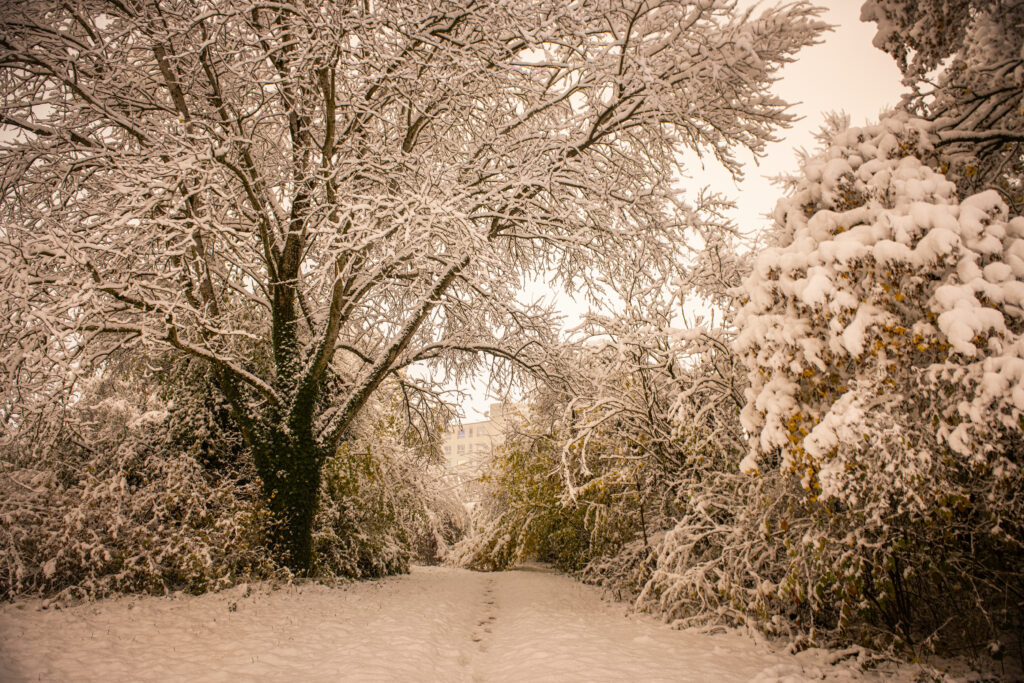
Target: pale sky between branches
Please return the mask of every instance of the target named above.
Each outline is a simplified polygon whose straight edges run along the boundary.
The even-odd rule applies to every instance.
[[[768,217],[782,193],[769,179],[796,170],[795,149],[815,147],[813,133],[821,127],[826,113],[836,111],[848,113],[854,126],[877,120],[881,112],[897,104],[903,91],[899,71],[891,57],[872,45],[876,25],[859,21],[861,0],[818,0],[812,4],[828,8],[822,19],[834,26],[821,43],[802,51],[795,62],[783,69],[775,93],[794,106],[792,111],[802,118],[791,128],[780,132],[781,141],[768,145],[764,158],[755,165],[751,156],[746,154],[745,179],[737,185],[714,160],[706,159],[703,169],[698,161],[687,168],[688,177],[682,184],[689,196],[705,186],[732,198],[738,205],[732,216],[742,232],[753,235],[770,226]],[[525,292],[527,299],[552,298],[565,315],[567,325],[575,325],[587,305],[581,299],[575,302],[562,292],[550,291],[542,285]],[[480,420],[493,399],[487,396],[486,377],[480,377],[474,387],[463,387],[471,396],[462,406],[465,421]],[[740,0],[740,8],[754,6],[769,7],[777,3]]]

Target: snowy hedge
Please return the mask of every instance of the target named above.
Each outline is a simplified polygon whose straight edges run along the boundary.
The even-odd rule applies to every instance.
[[[132,391],[124,383],[117,382],[88,397],[44,430],[5,436],[0,466],[0,593],[6,598],[22,595],[54,595],[64,597],[96,597],[125,592],[163,593],[180,590],[199,592],[220,588],[241,580],[269,575],[273,568],[262,547],[262,520],[253,483],[215,474],[202,461],[199,451],[182,446],[179,420],[161,405],[149,410],[132,400]]]

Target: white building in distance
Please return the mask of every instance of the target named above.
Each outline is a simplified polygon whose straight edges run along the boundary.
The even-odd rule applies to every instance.
[[[476,479],[493,454],[495,448],[503,442],[505,423],[505,406],[500,403],[491,404],[487,414],[488,419],[456,425],[452,432],[443,434],[443,450],[449,468],[458,478],[460,483],[466,484]]]

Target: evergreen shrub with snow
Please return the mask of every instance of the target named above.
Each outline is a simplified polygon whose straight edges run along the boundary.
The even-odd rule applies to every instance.
[[[955,185],[923,158],[938,166],[926,124],[895,114],[862,129],[835,124],[821,152],[805,159],[791,196],[777,205],[775,244],[758,255],[743,289],[747,301],[737,316],[737,350],[752,371],[742,423],[752,437],[744,471],[799,480],[809,526],[786,539],[791,566],[778,591],[808,605],[823,626],[875,626],[907,642],[986,643],[998,653],[1005,630],[1020,631],[1024,590],[1024,478],[1024,218],[1010,216],[1005,202],[994,189],[959,198]]]

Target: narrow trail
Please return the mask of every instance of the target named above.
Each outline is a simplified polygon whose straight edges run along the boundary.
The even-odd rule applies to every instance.
[[[822,656],[782,654],[737,633],[706,634],[672,630],[647,615],[628,614],[625,605],[602,600],[600,591],[542,567],[531,567],[486,575],[452,568],[416,567],[410,575],[332,588],[312,584],[275,590],[239,587],[219,594],[162,598],[121,598],[56,610],[40,610],[37,602],[0,606],[0,681],[438,681],[460,683],[532,681],[691,681],[695,682],[841,680],[863,680],[852,668],[840,669],[824,666]]]

